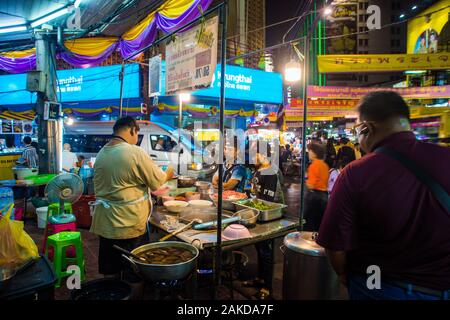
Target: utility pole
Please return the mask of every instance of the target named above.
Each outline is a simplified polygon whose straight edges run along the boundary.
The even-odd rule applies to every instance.
[[[44,120],[44,106],[46,101],[57,102],[57,98],[56,89],[57,85],[56,76],[56,56],[55,52],[56,38],[54,34],[50,34],[44,31],[39,31],[35,33],[36,39],[36,69],[42,73],[45,80],[45,92],[38,92],[36,111],[38,118],[38,140],[39,150],[43,151],[39,153],[39,173],[60,173],[62,164],[62,146],[63,124],[62,119],[54,120]]]

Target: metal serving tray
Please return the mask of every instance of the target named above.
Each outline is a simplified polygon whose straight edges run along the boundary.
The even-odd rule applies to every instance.
[[[257,200],[262,202],[273,207],[273,209],[265,210],[259,210],[255,208],[246,205],[246,202],[247,203],[253,200],[251,199],[243,199],[245,200],[241,200],[234,202],[235,206],[238,211],[244,209],[250,209],[254,211],[257,215],[259,213],[258,221],[265,222],[275,220],[283,217],[283,209],[287,207],[287,206],[283,204],[275,203],[259,199],[257,199]]]

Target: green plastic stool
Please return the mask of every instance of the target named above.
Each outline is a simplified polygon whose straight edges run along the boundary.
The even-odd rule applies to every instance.
[[[85,280],[85,262],[83,254],[81,238],[80,232],[70,232],[64,231],[59,233],[49,236],[47,240],[46,249],[46,257],[48,258],[49,247],[53,247],[54,256],[53,257],[53,265],[56,275],[58,279],[57,281],[56,288],[60,288],[62,278],[72,275],[72,272],[62,271],[67,269],[67,266],[76,264],[80,269],[81,281]],[[66,249],[71,246],[74,246],[76,251],[76,258],[66,258]]]
[[[58,203],[51,203],[50,205],[49,203],[48,210],[49,216],[53,215],[57,215],[60,214],[60,204]],[[71,203],[64,203],[64,209],[65,213],[68,213],[73,214],[72,205]]]
[[[76,220],[76,218],[73,214],[72,204],[70,203],[64,203],[64,213],[60,213],[60,204],[58,203],[53,203],[48,206],[47,219],[47,221],[49,221],[54,224],[68,223],[77,221]]]

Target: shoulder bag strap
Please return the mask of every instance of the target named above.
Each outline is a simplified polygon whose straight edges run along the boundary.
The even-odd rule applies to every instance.
[[[377,153],[381,153],[390,156],[398,161],[406,168],[417,177],[417,179],[429,188],[429,189],[445,209],[450,213],[450,196],[443,186],[430,176],[421,168],[409,158],[402,154],[390,148],[384,147],[380,147],[373,152]]]

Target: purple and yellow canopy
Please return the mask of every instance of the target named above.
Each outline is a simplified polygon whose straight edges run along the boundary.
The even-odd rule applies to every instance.
[[[201,16],[204,11],[210,6],[213,0],[168,0],[157,9],[149,14],[140,22],[120,37],[95,37],[83,38],[67,41],[64,44],[65,48],[58,48],[59,51],[57,57],[76,67],[88,67],[100,64],[115,51],[119,50],[122,57],[125,59],[135,58],[138,51],[146,47],[155,41],[158,30],[168,33],[173,32],[188,23]],[[4,52],[0,53],[0,69],[10,73],[23,73],[36,68],[36,50],[33,48],[21,51]]]

